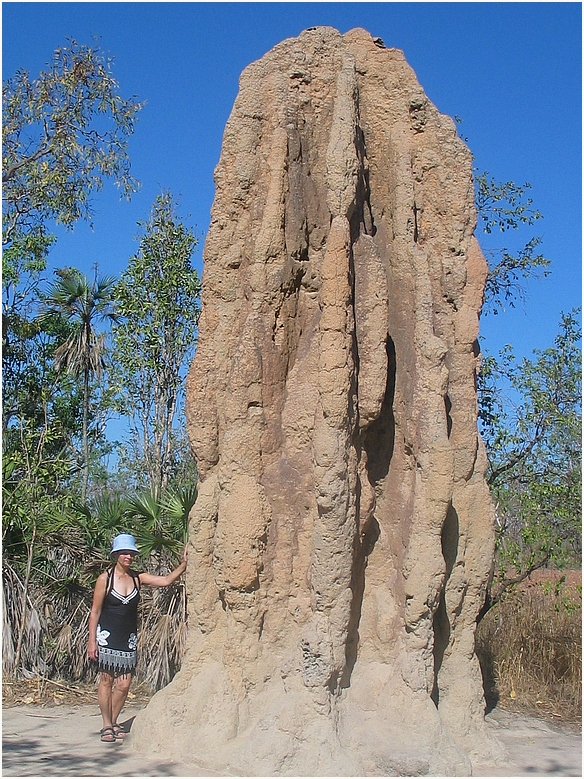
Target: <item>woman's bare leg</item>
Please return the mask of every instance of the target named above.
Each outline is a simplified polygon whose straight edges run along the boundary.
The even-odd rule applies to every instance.
[[[100,674],[100,678],[98,686],[98,701],[103,721],[103,727],[111,727],[113,723],[112,716],[112,701],[113,695],[112,690],[114,678],[113,673],[109,673],[102,671]]]
[[[132,674],[125,674],[125,675],[117,677],[112,694],[111,714],[112,718],[112,724],[116,724],[120,713],[126,700],[132,680]]]

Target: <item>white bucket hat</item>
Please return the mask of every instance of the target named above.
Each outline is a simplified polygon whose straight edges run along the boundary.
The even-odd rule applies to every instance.
[[[135,540],[133,535],[123,533],[116,536],[113,540],[111,554],[113,554],[122,551],[132,551],[138,553],[139,551],[136,545]]]

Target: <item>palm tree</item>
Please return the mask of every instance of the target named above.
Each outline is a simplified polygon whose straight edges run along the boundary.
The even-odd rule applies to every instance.
[[[88,433],[91,385],[92,376],[99,378],[105,365],[105,335],[97,331],[96,324],[100,321],[116,322],[118,318],[115,312],[113,293],[113,287],[117,280],[113,277],[97,277],[97,266],[93,282],[76,269],[71,268],[55,271],[59,277],[49,288],[44,298],[44,307],[41,318],[60,314],[73,328],[72,334],[55,350],[54,361],[57,372],[66,372],[83,381],[83,417],[82,440],[84,474],[81,498],[85,503],[87,493],[89,476],[89,448]]]

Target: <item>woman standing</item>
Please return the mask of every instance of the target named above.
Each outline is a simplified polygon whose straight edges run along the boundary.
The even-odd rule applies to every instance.
[[[143,572],[135,573],[130,566],[138,552],[134,537],[129,534],[119,534],[114,539],[111,553],[117,561],[113,567],[99,576],[95,587],[89,622],[88,657],[98,663],[100,678],[98,689],[98,700],[103,720],[103,727],[100,732],[101,740],[108,743],[124,738],[125,734],[117,719],[126,699],[137,663],[137,611],[140,598],[140,588],[143,584],[156,587],[170,586],[187,568],[187,551],[186,546],[179,566],[166,576],[158,576]]]

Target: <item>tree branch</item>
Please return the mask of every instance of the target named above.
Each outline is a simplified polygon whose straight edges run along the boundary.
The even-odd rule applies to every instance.
[[[4,183],[8,182],[12,178],[13,178],[17,171],[23,167],[39,159],[49,153],[51,148],[51,141],[45,141],[45,143],[31,155],[22,159],[22,160],[9,166],[7,170],[3,172],[2,181]]]
[[[543,567],[550,560],[550,553],[546,553],[546,555],[539,561],[529,566],[523,573],[513,577],[504,578],[497,587],[495,594],[491,594],[490,587],[488,588],[484,604],[477,617],[477,624],[481,621],[491,608],[493,608],[501,599],[504,593],[512,587],[522,582],[526,579],[535,571]]]

